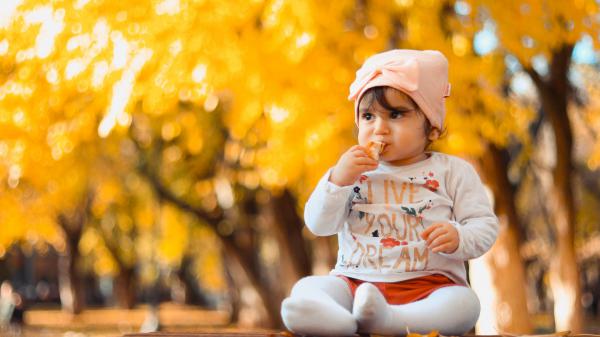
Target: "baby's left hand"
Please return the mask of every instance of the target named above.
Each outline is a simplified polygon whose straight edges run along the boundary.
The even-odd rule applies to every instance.
[[[421,233],[421,237],[426,241],[427,247],[435,253],[439,253],[440,252],[450,254],[456,251],[459,245],[459,235],[457,230],[450,223],[435,223],[428,227]]]

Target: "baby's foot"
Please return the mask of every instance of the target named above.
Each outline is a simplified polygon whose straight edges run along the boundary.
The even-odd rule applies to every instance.
[[[298,334],[326,336],[348,336],[356,333],[357,327],[355,320],[351,313],[333,301],[321,300],[310,298],[289,297],[282,302],[282,318],[285,325],[288,329]]]
[[[353,315],[358,324],[358,329],[360,332],[373,333],[381,333],[385,334],[389,329],[387,327],[388,318],[391,313],[387,302],[381,293],[373,284],[365,282],[358,287],[356,291],[353,306]]]

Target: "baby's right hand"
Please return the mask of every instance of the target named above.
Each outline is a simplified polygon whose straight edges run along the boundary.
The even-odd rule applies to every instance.
[[[343,154],[342,155],[336,165],[333,169],[329,179],[329,181],[339,186],[347,186],[352,184],[359,178],[362,173],[376,169],[379,162],[367,155],[367,151],[365,148],[359,145],[355,145]]]

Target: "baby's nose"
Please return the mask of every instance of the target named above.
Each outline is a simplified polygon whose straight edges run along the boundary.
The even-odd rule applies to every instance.
[[[381,133],[385,133],[389,132],[389,128],[386,121],[382,118],[380,118],[376,120],[375,124],[375,128],[374,132],[379,134]]]

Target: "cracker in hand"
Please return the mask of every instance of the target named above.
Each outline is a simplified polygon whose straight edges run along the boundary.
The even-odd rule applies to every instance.
[[[386,144],[378,141],[370,141],[367,146],[367,154],[372,158],[379,161],[379,157],[381,153],[382,153],[384,149]]]

